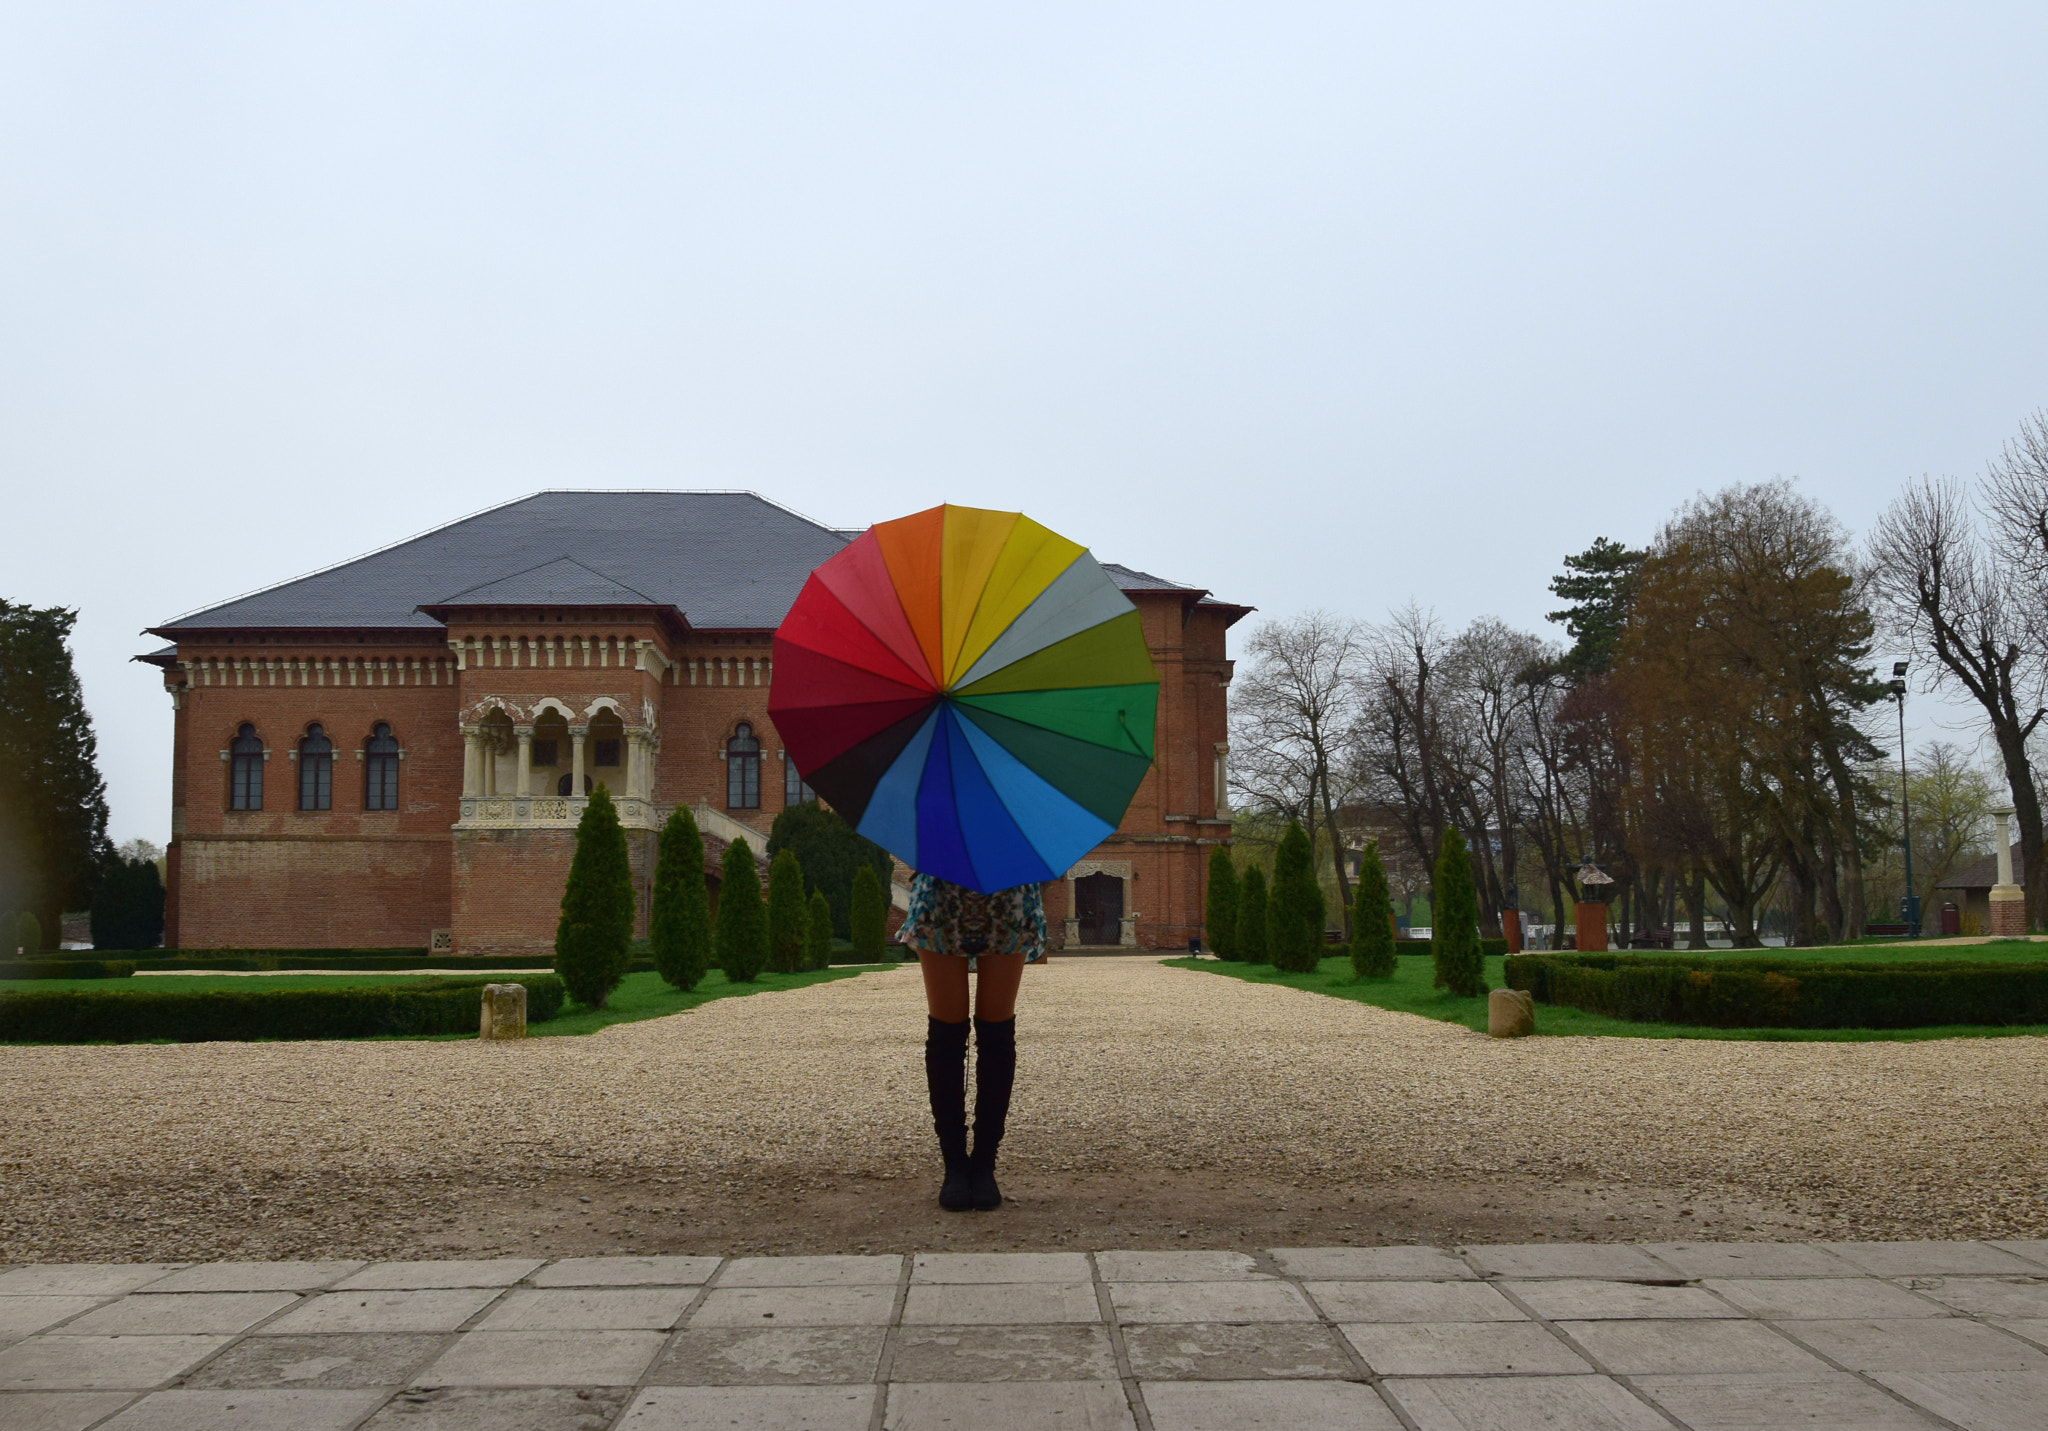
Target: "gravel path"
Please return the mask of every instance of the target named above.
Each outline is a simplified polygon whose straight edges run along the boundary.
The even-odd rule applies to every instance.
[[[1186,1172],[1307,1184],[1514,1178],[1662,1188],[1800,1210],[1843,1232],[1870,1236],[2037,1237],[2048,1231],[2048,1039],[2010,1038],[1883,1044],[1556,1039],[1497,1042],[1452,1026],[1344,1001],[1127,959],[1057,959],[1028,975],[1019,1022],[1022,1066],[1005,1165],[1027,1176]],[[266,1200],[336,1179],[455,1189],[515,1170],[605,1178],[667,1176],[735,1191],[810,1177],[921,1178],[932,1160],[921,1073],[922,997],[907,967],[799,990],[716,1001],[684,1015],[614,1027],[593,1036],[507,1044],[407,1042],[0,1047],[0,1259],[79,1249],[79,1220],[143,1188],[207,1190],[222,1215],[260,1217]]]

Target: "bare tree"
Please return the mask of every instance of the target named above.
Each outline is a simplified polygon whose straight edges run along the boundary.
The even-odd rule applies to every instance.
[[[1245,650],[1250,669],[1239,669],[1232,686],[1232,784],[1253,804],[1304,821],[1313,849],[1318,815],[1329,833],[1345,925],[1349,929],[1350,883],[1335,812],[1338,801],[1332,789],[1332,769],[1338,765],[1343,741],[1356,720],[1357,675],[1363,653],[1358,623],[1319,610],[1284,621],[1267,622],[1255,631]]]
[[[1981,532],[1965,488],[1953,480],[1922,479],[1906,488],[1874,526],[1869,539],[1868,585],[1893,639],[1935,657],[1928,684],[1933,689],[1961,687],[1977,705],[1998,751],[2018,820],[2029,928],[2048,913],[2048,868],[2044,870],[2042,804],[2028,753],[2028,742],[2041,724],[2048,695],[2048,630],[2042,596],[2048,546],[2035,546],[2034,530],[2048,521],[2048,434],[2039,415],[1991,472],[1983,493],[1992,520],[1993,538]]]

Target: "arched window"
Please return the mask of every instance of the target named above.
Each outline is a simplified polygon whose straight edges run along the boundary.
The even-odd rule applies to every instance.
[[[760,743],[754,736],[749,724],[742,721],[726,744],[726,758],[728,769],[728,809],[760,809]]]
[[[786,808],[817,799],[816,793],[802,778],[795,763],[785,752],[783,758],[785,781],[784,803]]]
[[[261,810],[263,805],[263,789],[264,751],[262,742],[251,724],[243,723],[230,746],[231,764],[231,810]]]
[[[299,784],[299,809],[303,811],[324,811],[331,809],[332,761],[332,744],[325,735],[322,726],[317,724],[310,725],[298,748]]]
[[[398,809],[399,746],[388,724],[380,722],[375,725],[365,748],[365,809],[371,811],[394,811]]]

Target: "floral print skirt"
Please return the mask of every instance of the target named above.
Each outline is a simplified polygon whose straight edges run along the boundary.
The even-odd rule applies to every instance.
[[[1046,922],[1039,885],[1027,884],[985,895],[920,872],[912,878],[909,909],[899,935],[910,948],[967,957],[971,963],[977,954],[1025,954],[1028,962],[1038,962],[1046,956]]]

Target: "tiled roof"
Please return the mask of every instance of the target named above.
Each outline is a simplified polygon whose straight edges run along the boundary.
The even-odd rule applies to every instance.
[[[485,511],[340,565],[175,619],[155,631],[166,636],[204,628],[434,628],[440,624],[415,608],[496,584],[530,593],[551,580],[566,579],[566,561],[636,594],[633,601],[672,604],[696,627],[758,629],[777,626],[811,570],[845,545],[845,536],[747,492],[544,491]],[[491,601],[525,605],[539,597],[494,595]],[[619,604],[616,596],[594,598],[594,604]]]
[[[809,573],[858,534],[815,523],[750,492],[556,491],[509,502],[336,566],[173,619],[151,631],[169,638],[210,629],[435,628],[441,623],[418,608],[475,605],[672,605],[699,629],[772,629],[780,623]],[[1108,562],[1103,567],[1123,591],[1182,591],[1208,600],[1203,590]]]

